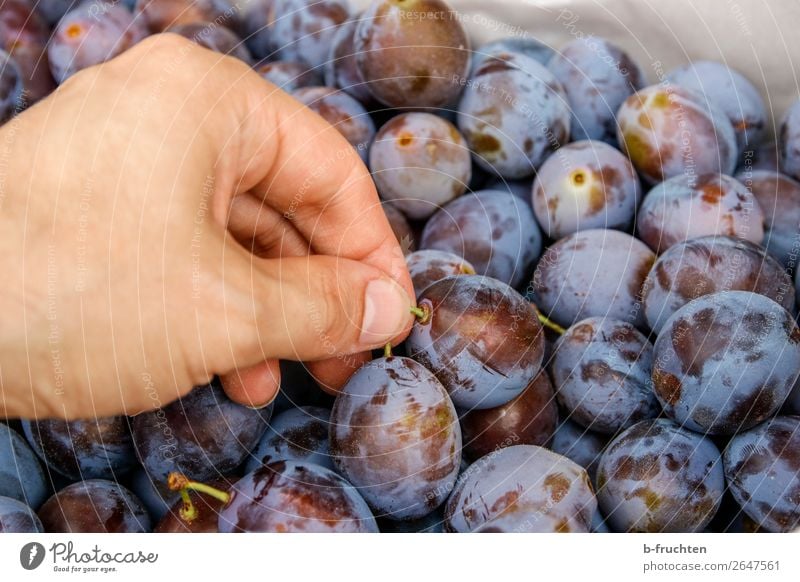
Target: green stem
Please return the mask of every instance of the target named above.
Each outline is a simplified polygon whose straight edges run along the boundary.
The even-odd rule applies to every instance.
[[[392,357],[392,347],[391,343],[387,343],[384,347],[384,357],[387,358]]]
[[[427,306],[423,305],[422,307],[411,307],[410,312],[417,318],[419,323],[426,324],[430,317],[430,310]]]
[[[544,315],[537,309],[537,314],[539,322],[544,326],[550,329],[556,333],[560,335],[564,334],[566,330],[561,326],[554,322]]]
[[[186,502],[188,498],[188,491],[194,491],[208,495],[226,504],[230,501],[230,494],[203,483],[192,481],[180,473],[173,472],[168,475],[168,486],[171,491],[180,491],[182,499]]]
[[[179,512],[181,518],[188,523],[190,523],[198,517],[198,512],[191,499],[187,489],[183,489],[179,491],[183,502],[183,505]]]

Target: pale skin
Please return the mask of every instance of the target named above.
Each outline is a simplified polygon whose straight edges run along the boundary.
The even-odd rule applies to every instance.
[[[0,260],[5,278],[2,294],[3,332],[0,338],[0,417],[79,418],[139,413],[168,403],[219,374],[230,398],[254,408],[272,402],[280,386],[279,359],[305,360],[320,383],[329,390],[338,389],[372,349],[404,338],[412,322],[413,291],[402,253],[386,219],[365,165],[337,130],[233,58],[220,56],[170,34],[145,40],[113,61],[78,73],[51,95],[0,128]]]

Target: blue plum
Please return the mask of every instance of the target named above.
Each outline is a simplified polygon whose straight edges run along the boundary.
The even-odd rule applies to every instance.
[[[519,287],[528,276],[542,250],[542,236],[530,207],[509,192],[485,190],[459,197],[434,214],[426,224],[421,237],[420,245],[421,249],[432,249],[449,252],[462,257],[472,265],[477,273],[498,279],[514,287]]]
[[[626,51],[605,39],[593,36],[585,36],[571,41],[552,57],[546,66],[564,87],[572,114],[572,139],[577,140],[597,140],[616,145],[616,113],[625,100],[632,94],[643,87],[645,77],[641,68]]]
[[[317,113],[338,130],[356,150],[363,159],[367,158],[370,144],[375,136],[375,126],[372,119],[364,108],[357,100],[341,90],[328,87],[302,87],[292,92],[292,96]]]
[[[173,26],[181,24],[199,22],[212,22],[223,23],[231,21],[233,14],[231,4],[226,0],[135,0],[134,12],[138,20],[144,23],[151,33],[160,33]]]
[[[320,86],[322,83],[322,79],[318,72],[308,68],[305,64],[294,61],[272,61],[258,66],[256,70],[265,80],[269,81],[285,91],[290,93],[298,89],[305,87]]]
[[[461,434],[455,409],[446,392],[435,376],[420,364],[408,358],[391,356],[374,360],[361,368],[351,377],[337,398],[331,415],[330,448],[337,470],[357,488],[379,517],[405,520],[423,517],[438,507],[448,495],[456,478],[461,458]]]
[[[540,447],[531,445],[515,445],[490,453],[472,464],[460,477],[445,507],[445,531],[462,533],[474,531],[491,532],[544,533],[589,532],[597,503],[586,471],[567,458]]]
[[[235,57],[250,65],[253,59],[244,43],[235,33],[225,26],[204,22],[181,23],[166,30],[184,37],[209,50]]]
[[[643,290],[644,311],[650,329],[658,334],[668,319],[679,309],[693,299],[716,292],[731,290],[750,291],[761,294],[781,304],[785,309],[794,312],[794,297],[791,277],[776,260],[769,256],[763,247],[742,239],[723,236],[709,236],[694,239],[674,245],[659,257],[647,277]]]
[[[261,411],[248,408],[229,400],[216,384],[194,388],[188,395],[158,410],[137,415],[133,420],[132,430],[136,453],[147,472],[157,483],[166,484],[170,472],[181,472],[195,480],[207,480],[227,474],[234,470],[256,446],[267,427],[269,418],[269,409]]]
[[[47,500],[39,510],[38,515],[46,533],[142,533],[151,531],[151,521],[146,509],[138,498],[128,490],[115,482],[105,480],[93,479],[78,482],[63,488]]]
[[[723,174],[716,173],[694,176],[677,176],[663,182],[652,189],[645,197],[637,217],[637,228],[640,238],[659,254],[673,245],[691,239],[709,235],[723,235],[742,238],[760,245],[764,238],[764,215],[761,207],[752,193],[739,181]]]
[[[692,177],[698,174],[730,174],[734,171],[738,157],[738,148],[733,127],[725,114],[705,100],[703,96],[678,86],[654,85],[643,89],[632,95],[624,102],[617,114],[618,130],[618,142],[642,176],[651,185],[676,176]]]
[[[430,285],[449,276],[464,275],[474,275],[475,271],[472,265],[457,255],[449,252],[429,249],[425,249],[411,253],[406,256],[406,262],[416,294],[418,295]]]
[[[457,407],[469,409],[486,409],[501,406],[517,397],[541,369],[544,352],[544,334],[534,307],[512,288],[497,280],[475,275],[462,275],[443,279],[425,289],[418,298],[418,306],[426,312],[426,317],[415,322],[406,343],[407,353],[437,375]]]
[[[632,224],[641,196],[639,179],[634,168],[626,156],[606,143],[586,140],[572,143],[558,149],[551,157],[547,159],[537,173],[532,190],[533,207],[537,220],[548,237],[557,239],[581,230],[596,228],[628,230]]]
[[[765,234],[763,244],[772,256],[779,260],[785,268],[795,268],[800,250],[800,183],[786,175],[772,170],[760,170],[746,169],[735,176],[754,196],[762,210],[765,222]]]
[[[265,59],[273,54],[270,44],[270,28],[275,16],[274,9],[274,0],[247,0],[237,3],[239,14],[235,24],[235,29],[243,40],[254,58],[258,60]]]
[[[546,316],[563,326],[569,326],[578,321],[594,316],[602,316],[629,322],[644,329],[644,317],[640,304],[642,286],[656,258],[650,249],[642,242],[625,233],[616,230],[594,229],[575,233],[559,240],[547,249],[538,263],[531,285],[537,304]]]
[[[713,434],[730,434],[751,428],[775,414],[783,404],[800,374],[800,331],[791,313],[767,297],[747,291],[725,291],[703,296],[688,303],[676,312],[664,325],[655,343],[655,359],[653,369],[654,390],[667,415],[691,430]]]
[[[592,482],[596,482],[597,467],[603,451],[607,443],[607,437],[588,430],[566,419],[560,422],[554,434],[549,448],[555,452],[570,459],[586,470]]]
[[[380,128],[369,150],[369,166],[378,191],[383,199],[391,202],[411,219],[426,219],[450,201],[462,195],[468,187],[471,174],[471,157],[464,138],[450,122],[436,115],[422,112],[410,112],[395,116]]]
[[[469,71],[470,53],[469,40],[459,17],[444,0],[374,0],[360,18],[355,31],[354,46],[358,70],[375,98],[383,104],[397,108],[428,108],[448,106],[456,100],[462,89],[461,80],[465,79]]]
[[[517,179],[531,176],[550,154],[568,141],[570,132],[570,114],[565,93],[561,85],[545,67],[536,61],[519,53],[496,53],[484,60],[465,84],[465,90],[458,107],[458,125],[467,140],[475,161],[479,166],[506,179]]]
[[[606,434],[613,434],[642,420],[656,417],[661,410],[652,389],[651,378],[653,347],[645,336],[629,323],[604,317],[592,317],[574,324],[558,339],[550,368],[558,400],[570,420],[592,430]]]
[[[516,398],[501,406],[489,409],[466,411],[460,418],[462,433],[464,456],[470,459],[475,460],[504,447],[523,444],[545,446],[553,436],[558,420],[558,409],[552,384],[546,372],[542,370],[531,380],[523,391]]]
[[[331,470],[310,463],[279,461],[260,468],[246,475],[232,486],[230,501],[219,511],[218,526],[220,532],[263,532],[282,533],[289,532],[322,533],[350,532],[377,533],[378,528],[367,504],[354,487]]]
[[[600,461],[597,478],[599,504],[612,530],[622,532],[691,532],[702,531],[715,515],[723,497],[725,483],[720,452],[710,439],[691,432],[666,419],[644,420],[627,429],[608,444]]]
[[[106,4],[84,3],[69,11],[59,22],[54,30],[48,46],[48,56],[51,73],[58,83],[62,83],[71,76],[82,69],[105,62],[120,54],[144,38],[147,34],[142,22],[134,18],[128,10],[118,4]]]
[[[4,424],[0,422],[0,496],[13,498],[23,502],[34,508],[38,508],[48,495],[48,487],[43,470],[36,455],[22,436]]]
[[[365,106],[373,104],[374,99],[358,68],[357,57],[355,50],[355,31],[360,19],[354,18],[340,25],[336,31],[332,41],[330,56],[324,68],[325,84],[329,86],[340,88],[355,98]]]
[[[488,57],[494,56],[498,54],[518,53],[530,58],[546,66],[555,53],[551,47],[540,41],[529,36],[524,36],[520,37],[508,37],[488,42],[475,49],[472,58],[471,71],[474,72],[483,62]]]
[[[36,514],[30,507],[18,500],[13,498],[0,496],[0,533],[40,533],[44,531],[41,522]]]
[[[52,469],[71,480],[98,478],[113,479],[133,469],[137,464],[129,428],[129,419],[123,416],[112,416],[93,419],[69,421],[50,419],[38,421],[23,421],[23,430],[29,443],[43,461]]]
[[[333,469],[333,462],[329,453],[328,438],[330,419],[330,409],[308,406],[304,406],[288,410],[274,417],[258,445],[252,452],[245,466],[245,471],[250,472],[261,466],[282,460],[310,463]]]
[[[332,43],[338,27],[349,19],[349,0],[274,0],[273,6],[274,16],[269,28],[269,40],[274,56],[282,60],[290,60],[303,62],[313,68],[321,68],[328,60]]]
[[[0,5],[0,48],[6,51],[14,60],[22,76],[25,93],[25,106],[29,106],[49,94],[56,87],[48,67],[47,46],[50,35],[49,27],[29,0],[5,0]]]
[[[782,119],[779,129],[779,139],[778,143],[779,149],[781,170],[796,180],[800,180],[800,99],[791,106]]]
[[[723,457],[725,474],[728,480],[730,491],[743,510],[759,527],[772,532],[790,532],[800,527],[800,417],[785,416],[772,419],[746,432],[739,433],[732,438],[725,450]]]
[[[760,143],[768,127],[768,115],[766,105],[758,90],[743,74],[720,62],[700,60],[676,68],[667,74],[667,78],[670,82],[696,92],[701,95],[726,115],[735,131],[738,146],[740,153]]]
[[[12,58],[4,51],[0,49],[0,125],[10,118],[20,109],[23,92],[23,81],[21,73],[18,67]]]

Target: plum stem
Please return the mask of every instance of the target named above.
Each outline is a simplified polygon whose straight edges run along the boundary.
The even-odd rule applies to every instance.
[[[180,491],[185,504],[188,498],[188,491],[194,491],[208,495],[226,504],[230,501],[230,494],[203,483],[189,480],[186,476],[180,473],[174,472],[169,474],[168,479],[168,486],[171,491]]]
[[[558,334],[562,335],[566,332],[565,328],[564,328],[551,320],[546,316],[540,312],[538,308],[536,308],[536,311],[539,322],[545,327],[546,327]]]
[[[392,347],[391,343],[387,343],[384,347],[384,358],[388,358],[392,357]]]
[[[198,512],[191,499],[187,489],[181,489],[180,493],[183,504],[179,512],[179,516],[188,523],[190,523],[198,517]]]
[[[423,324],[427,323],[430,317],[430,309],[425,305],[418,307],[411,306],[410,311],[418,320],[418,322]]]
[[[470,266],[466,264],[462,263],[460,269],[463,275],[475,275],[476,273],[474,269]]]

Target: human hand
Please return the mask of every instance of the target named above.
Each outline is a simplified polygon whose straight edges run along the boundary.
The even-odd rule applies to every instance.
[[[76,418],[138,412],[159,407],[221,373],[229,397],[253,407],[272,401],[279,384],[278,358],[306,360],[323,385],[339,386],[368,350],[405,336],[410,328],[413,294],[404,259],[381,208],[369,174],[357,154],[337,130],[234,59],[220,56],[173,35],[160,35],[144,41],[115,60],[77,74],[50,96],[0,129],[0,254],[7,280],[1,298],[5,322],[0,347],[0,416]],[[342,356],[362,352],[349,360]]]

